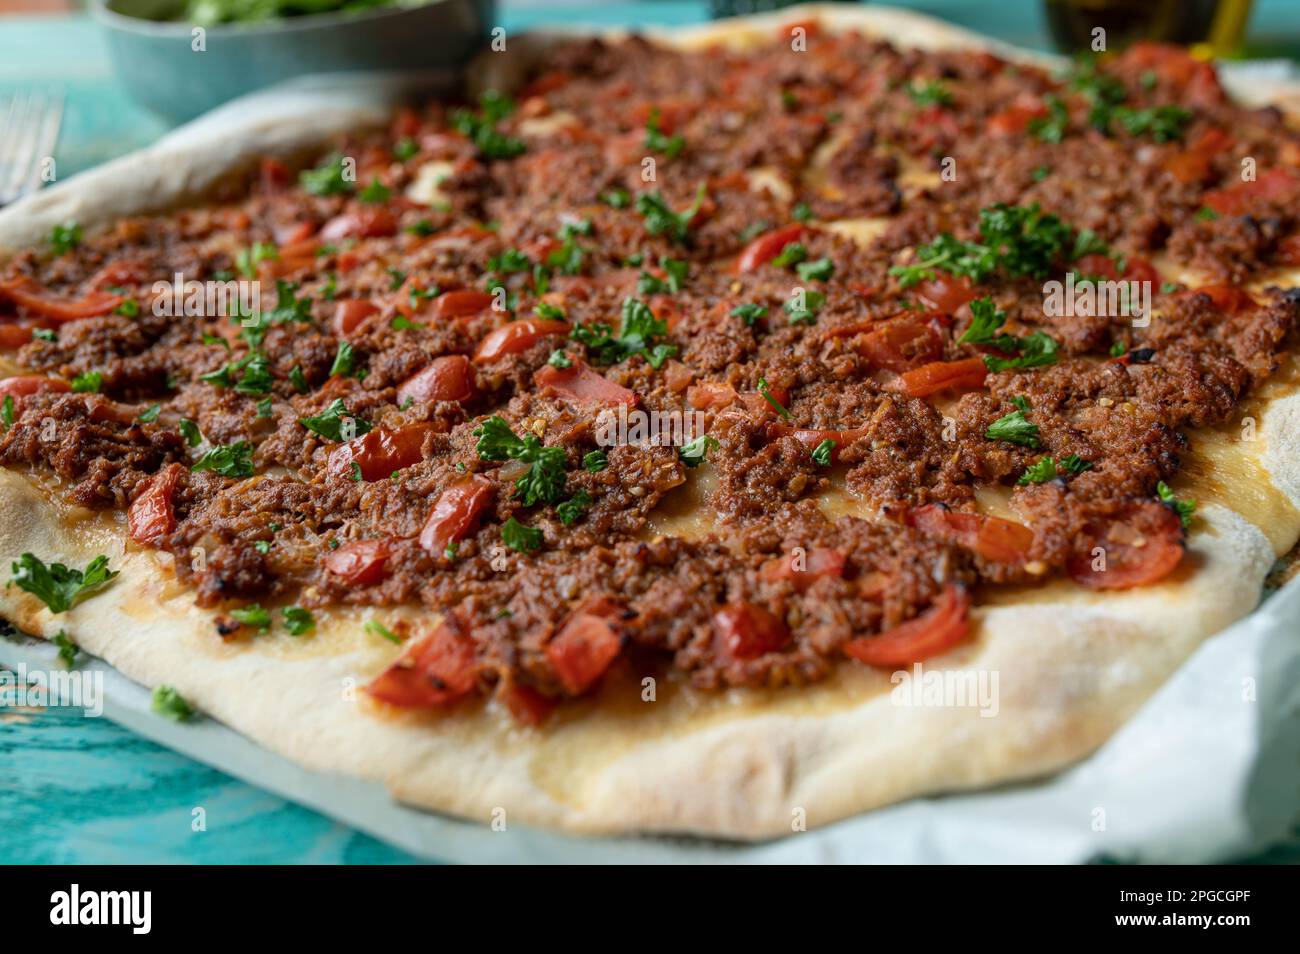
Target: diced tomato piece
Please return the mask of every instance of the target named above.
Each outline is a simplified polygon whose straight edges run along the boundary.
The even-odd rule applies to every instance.
[[[370,586],[383,581],[390,573],[386,562],[391,555],[391,541],[387,539],[372,539],[349,542],[330,552],[324,557],[324,565],[329,572],[338,577],[342,583],[350,587]]]
[[[920,398],[948,390],[968,391],[981,388],[988,372],[981,357],[965,359],[933,362],[903,373],[894,384],[895,388],[912,397]]]
[[[1155,282],[1159,280],[1159,274],[1151,263],[1141,257],[1129,256],[1124,259],[1125,269],[1120,273],[1114,259],[1106,255],[1094,253],[1080,257],[1072,267],[1076,275],[1097,276],[1105,279],[1114,280]]]
[[[461,402],[470,400],[477,393],[472,363],[465,355],[446,355],[433,359],[430,365],[406,380],[398,387],[397,396],[399,404],[404,404],[409,400],[416,402],[456,401]]]
[[[875,366],[898,372],[914,367],[920,363],[931,362],[943,357],[944,338],[935,322],[919,317],[902,317],[883,322],[855,343],[856,350],[865,357]]]
[[[737,399],[737,392],[729,385],[723,383],[706,381],[690,387],[687,392],[687,401],[690,406],[696,409],[703,410],[715,407],[720,408],[728,406]]]
[[[476,529],[481,518],[491,504],[495,495],[495,488],[492,482],[476,475],[449,487],[440,494],[426,521],[420,536],[420,544],[423,549],[438,556],[442,555],[450,543],[463,539]]]
[[[1040,101],[1026,101],[1015,104],[989,117],[986,121],[986,130],[991,136],[1007,137],[1025,134],[1032,119],[1045,117],[1049,114],[1046,106]]]
[[[1258,202],[1283,198],[1295,191],[1300,182],[1295,171],[1287,168],[1274,168],[1262,172],[1254,182],[1239,182],[1230,187],[1205,193],[1203,197],[1203,204],[1221,215],[1234,216],[1250,213]]]
[[[473,359],[475,363],[489,362],[506,355],[518,353],[527,349],[546,336],[568,334],[569,326],[567,322],[552,320],[528,319],[510,322],[495,330],[485,337],[480,344]]]
[[[260,166],[260,182],[262,191],[268,193],[274,193],[289,183],[292,177],[289,168],[281,161],[273,157],[263,157]]]
[[[806,447],[810,453],[827,440],[833,441],[835,446],[831,450],[831,462],[837,461],[840,451],[849,444],[865,435],[868,431],[867,427],[837,430],[795,428],[780,422],[772,422],[767,427],[768,433],[775,438],[789,436],[793,437]]]
[[[583,694],[602,678],[621,651],[622,639],[612,623],[620,611],[617,605],[606,599],[591,600],[570,616],[546,647],[546,656],[566,692],[575,696]]]
[[[920,110],[910,123],[911,140],[908,144],[910,150],[915,153],[926,153],[936,148],[948,146],[956,141],[962,132],[956,114],[951,110],[936,104]]]
[[[784,621],[763,607],[747,602],[734,602],[726,605],[714,613],[712,621],[714,634],[714,644],[719,654],[733,660],[748,660],[779,650],[789,641],[790,633]]]
[[[382,428],[373,430],[335,448],[328,456],[327,465],[328,472],[333,475],[351,477],[355,474],[354,463],[359,469],[361,478],[367,482],[389,478],[393,473],[423,460],[422,446],[426,436],[434,430],[433,424],[417,423],[391,430]]]
[[[1034,538],[1033,532],[1021,524],[996,517],[951,510],[940,504],[929,504],[909,511],[906,519],[908,524],[941,541],[964,547],[993,562],[1008,563],[1020,563],[1026,559]]]
[[[917,293],[920,298],[933,308],[945,314],[952,315],[964,304],[978,297],[978,293],[969,280],[963,277],[940,273],[933,279],[924,281],[917,286]]]
[[[1227,314],[1236,314],[1257,308],[1257,302],[1248,292],[1241,288],[1229,285],[1210,285],[1191,290],[1183,294],[1190,295],[1207,295],[1218,310]]]
[[[470,289],[460,289],[446,292],[433,299],[430,305],[430,313],[434,319],[447,319],[480,314],[493,304],[493,296],[488,292]]]
[[[764,563],[760,569],[760,578],[769,582],[788,580],[801,592],[807,590],[818,580],[824,577],[843,578],[845,564],[845,555],[839,549],[818,547],[808,551],[804,558],[804,569],[795,569],[791,558],[783,556],[770,559]]]
[[[569,368],[559,369],[548,364],[541,367],[534,375],[534,382],[540,388],[550,388],[566,400],[576,403],[588,403],[612,406],[625,405],[630,407],[637,403],[637,395],[630,390],[610,380],[581,361],[574,361]]]
[[[171,464],[153,476],[132,502],[128,511],[128,532],[131,539],[140,544],[151,544],[174,531],[176,526],[173,505],[173,498],[179,479],[186,469],[178,464]]]
[[[446,705],[463,698],[474,690],[476,675],[476,655],[474,643],[463,631],[459,622],[450,614],[430,633],[412,642],[401,657],[366,687],[367,693],[377,700],[402,708],[428,708]]]
[[[1112,519],[1089,521],[1081,538],[1080,547],[1067,563],[1067,570],[1071,577],[1086,587],[1094,589],[1125,589],[1150,584],[1166,576],[1177,567],[1184,553],[1184,533],[1179,516],[1170,508],[1154,502],[1134,502]],[[1093,555],[1098,548],[1103,553]]]
[[[1177,181],[1187,184],[1202,183],[1209,177],[1212,171],[1212,160],[1219,154],[1232,147],[1234,139],[1224,131],[1216,127],[1211,127],[1203,132],[1184,149],[1180,150],[1166,160],[1164,166]]]
[[[349,335],[367,318],[379,312],[380,308],[372,302],[362,299],[339,300],[336,307],[334,318],[335,333],[343,337]]]
[[[108,263],[92,276],[88,284],[95,289],[103,289],[109,286],[123,286],[143,283],[148,279],[150,272],[147,264],[136,260],[126,259]]]
[[[390,236],[396,234],[398,226],[395,216],[386,207],[368,205],[355,208],[331,219],[321,228],[320,237],[324,242],[335,242],[347,238],[365,238]]]
[[[0,349],[13,350],[23,346],[31,341],[34,326],[30,325],[8,324],[0,324]]]
[[[931,608],[924,613],[876,636],[859,638],[846,643],[843,650],[850,657],[871,666],[885,668],[903,667],[943,653],[962,642],[968,636],[970,599],[964,587],[950,584]]]
[[[785,246],[800,239],[810,229],[803,224],[795,223],[768,232],[752,240],[741,252],[736,263],[736,271],[740,273],[751,272],[778,256]]]
[[[20,409],[23,398],[40,392],[70,392],[70,385],[64,380],[37,375],[21,375],[0,380],[0,401],[6,396],[14,398],[15,409]]]
[[[497,694],[517,723],[527,726],[535,726],[544,723],[559,703],[558,701],[512,679],[507,679],[500,684]]]
[[[1300,234],[1294,234],[1285,237],[1278,241],[1275,251],[1275,260],[1282,265],[1293,266],[1300,265]]]
[[[43,293],[34,281],[24,276],[7,282],[0,282],[0,299],[6,298],[16,305],[42,317],[58,322],[66,322],[108,314],[124,301],[121,296],[103,291],[93,291],[76,300],[59,299]]]
[[[1150,41],[1140,41],[1133,44],[1121,55],[1120,63],[1137,70],[1153,70],[1161,80],[1173,86],[1176,91],[1182,92],[1185,102],[1196,107],[1212,107],[1226,103],[1226,97],[1213,65],[1190,55],[1184,47]]]

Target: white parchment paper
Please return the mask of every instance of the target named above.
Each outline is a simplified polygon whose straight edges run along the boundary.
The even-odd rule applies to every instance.
[[[473,862],[708,863],[712,862],[1077,863],[1102,858],[1183,863],[1225,860],[1259,850],[1286,838],[1300,811],[1300,582],[1299,578],[1265,602],[1256,613],[1208,641],[1107,744],[1083,762],[1044,781],[977,793],[915,800],[773,842],[745,845],[667,838],[585,838],[520,827],[502,831],[397,805],[379,784],[306,771],[209,718],[179,725],[151,713],[149,692],[96,659],[82,667],[104,672],[104,714],[141,735],[431,860]],[[60,666],[55,646],[22,637],[0,639],[0,665],[50,671]]]

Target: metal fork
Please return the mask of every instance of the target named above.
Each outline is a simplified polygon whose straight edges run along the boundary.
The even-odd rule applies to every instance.
[[[45,92],[37,90],[24,90],[14,94],[6,101],[0,99],[0,206],[6,205],[29,193],[37,191],[42,185],[45,160],[51,158],[58,139],[63,112],[64,100],[61,92]]]

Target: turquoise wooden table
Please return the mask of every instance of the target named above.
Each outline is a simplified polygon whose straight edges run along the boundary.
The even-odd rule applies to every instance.
[[[85,718],[76,710],[0,711],[0,863],[406,863],[417,859],[339,824],[142,739],[104,719]],[[152,142],[168,127],[132,103],[113,77],[97,26],[84,17],[0,18],[0,92],[35,84],[58,85],[67,95],[65,126],[55,157],[61,178]],[[681,24],[707,19],[705,2],[554,4],[504,1],[500,20],[509,33],[546,23]],[[1038,0],[1002,0],[993,4],[959,0],[894,0],[894,5],[916,8],[1022,46],[1046,49],[1048,44]],[[1257,1],[1250,31],[1252,53],[1295,56],[1300,47],[1300,5],[1292,0]],[[202,804],[208,813],[208,831],[200,838],[191,831],[191,808]],[[1300,850],[1279,849],[1263,860],[1297,860]]]

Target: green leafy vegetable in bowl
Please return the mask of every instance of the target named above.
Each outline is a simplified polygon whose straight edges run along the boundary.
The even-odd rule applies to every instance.
[[[421,5],[428,0],[186,0],[174,19],[203,26],[233,23],[254,23],[277,19],[306,16],[315,14],[359,12],[381,7],[409,7]]]

